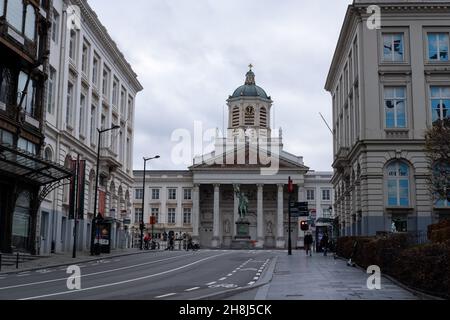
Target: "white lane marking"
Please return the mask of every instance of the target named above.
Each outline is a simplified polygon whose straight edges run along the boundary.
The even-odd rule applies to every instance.
[[[258,271],[258,269],[254,268],[248,268],[244,269],[241,269],[241,271]]]
[[[162,262],[188,256],[189,255],[183,255],[181,256],[173,257],[159,260],[140,264],[114,269],[108,270],[103,271],[89,274],[81,275],[81,279],[83,277],[87,277],[102,274],[120,271],[137,267],[153,264],[160,262]],[[56,279],[50,280],[37,282],[18,285],[6,287],[0,287],[0,291],[3,290],[18,288],[23,287],[43,284],[61,281],[67,281],[67,278],[58,278],[60,279]],[[47,270],[42,270],[37,272],[42,273],[48,273],[52,271]]]
[[[184,291],[188,292],[194,291],[200,289],[200,287],[196,287],[192,288],[186,290]]]
[[[259,272],[255,275],[257,276],[261,276],[261,273]]]
[[[177,268],[154,274],[137,278],[127,280],[118,282],[115,282],[103,285],[80,289],[78,290],[66,291],[50,294],[39,296],[20,299],[18,300],[22,301],[33,300],[56,296],[77,293],[92,290],[110,287],[130,283],[135,282],[152,278],[162,275],[170,273],[184,269],[211,259],[215,258],[229,254],[230,253],[223,253],[217,255],[211,256]]]
[[[16,276],[20,277],[24,277],[32,275],[29,273],[31,272],[23,272],[25,273],[21,273]]]
[[[205,284],[208,286],[213,285],[217,283],[216,281],[212,282]]]
[[[254,277],[253,280],[257,281],[259,278],[260,277]]]
[[[171,293],[169,294],[168,294],[160,296],[155,297],[155,299],[159,299],[168,297],[176,295],[176,293]]]
[[[220,278],[219,281],[223,281],[227,279],[227,277],[222,277],[224,278]]]
[[[257,282],[251,281],[253,282],[249,282],[248,285],[250,285],[250,286],[255,284]]]
[[[231,273],[226,276],[229,277],[230,277],[234,274]]]

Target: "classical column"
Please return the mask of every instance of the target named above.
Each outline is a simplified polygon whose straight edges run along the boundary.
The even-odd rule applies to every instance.
[[[257,186],[257,247],[259,248],[263,248],[265,243],[264,232],[264,218],[263,201],[263,197],[264,185],[260,184],[258,185]]]
[[[286,248],[285,247],[284,226],[284,185],[279,183],[278,187],[278,191],[277,212],[277,248],[282,249]]]
[[[238,222],[240,216],[239,213],[239,199],[235,192],[234,193],[234,213],[233,232],[233,237],[236,237],[237,235],[237,227],[236,223]],[[235,191],[236,189],[237,188],[241,186],[239,185],[233,185]]]
[[[213,215],[214,219],[213,224],[213,232],[212,247],[217,249],[220,245],[220,185],[215,183],[214,188],[214,208]]]
[[[196,184],[193,189],[193,215],[192,219],[193,235],[193,240],[198,242],[199,238],[200,216],[200,193],[199,195],[200,190],[200,186]]]
[[[307,233],[301,230],[300,229],[300,221],[307,220],[309,220],[307,218],[303,217],[301,218],[296,219],[293,221],[297,221],[298,229],[297,243],[297,247],[304,247],[304,238],[306,234]],[[307,197],[306,196],[306,190],[303,182],[302,184],[298,184],[298,201],[301,202],[306,202]],[[293,247],[295,243],[295,239],[293,239]],[[312,204],[308,207],[312,208]]]

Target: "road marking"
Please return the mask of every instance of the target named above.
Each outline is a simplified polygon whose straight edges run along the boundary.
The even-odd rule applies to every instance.
[[[112,261],[116,262],[120,262],[122,260],[120,259],[115,259]]]
[[[196,287],[192,288],[186,290],[184,291],[188,292],[194,291],[200,289],[200,287]]]
[[[241,269],[241,271],[258,271],[258,269],[254,268],[248,268],[244,269]]]
[[[174,272],[184,269],[211,259],[215,258],[229,254],[230,253],[224,253],[212,256],[211,256],[177,268],[154,274],[137,278],[101,285],[77,290],[67,291],[38,296],[20,299],[18,300],[22,301],[33,300],[57,296],[70,294],[99,289],[120,285],[129,283],[136,282],[152,278]]]
[[[260,277],[254,277],[253,280],[257,281],[259,278]]]
[[[212,285],[213,285],[217,283],[216,281],[212,282],[209,283],[205,285],[209,286]]]
[[[253,282],[249,282],[248,285],[252,286],[253,285],[257,282],[251,281]]]
[[[233,274],[231,273],[226,276],[229,277],[233,276]]]
[[[223,281],[227,279],[227,277],[222,277],[224,278],[220,278],[219,281]]]
[[[32,275],[29,273],[31,272],[23,272],[25,273],[21,273],[17,275],[19,277],[23,277]]]
[[[255,275],[257,276],[261,276],[261,272],[259,272]]]
[[[183,255],[181,256],[173,257],[144,263],[130,266],[123,267],[115,269],[107,270],[99,272],[97,272],[89,274],[81,275],[81,278],[86,277],[102,274],[129,269],[142,266],[149,265],[170,260],[173,260],[182,257],[186,257],[189,255]],[[61,281],[67,281],[67,278],[60,278],[58,279],[49,280],[31,283],[12,286],[6,287],[1,287],[0,290],[4,290],[17,288],[30,286],[44,284]],[[36,272],[43,273],[50,273],[51,271],[45,269],[43,270],[38,271]]]
[[[171,293],[169,294],[168,294],[160,296],[155,297],[155,299],[159,299],[168,297],[176,295],[176,293]]]

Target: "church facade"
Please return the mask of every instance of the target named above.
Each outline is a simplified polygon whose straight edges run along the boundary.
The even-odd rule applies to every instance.
[[[143,190],[143,171],[135,171],[133,215],[133,232],[135,243],[139,243],[139,221],[144,221],[148,232],[160,236],[166,232],[173,231],[177,234],[189,233],[202,247],[219,248],[231,248],[237,233],[236,223],[239,218],[239,197],[234,191],[238,188],[249,199],[247,219],[250,223],[250,237],[255,248],[287,248],[289,229],[289,194],[287,188],[289,176],[294,181],[296,191],[291,197],[292,202],[309,202],[310,218],[291,218],[292,242],[294,248],[303,246],[304,232],[299,229],[300,220],[309,220],[313,229],[318,219],[332,217],[333,195],[331,182],[332,172],[315,172],[305,165],[302,157],[294,155],[284,150],[281,128],[277,137],[273,137],[270,118],[273,101],[262,88],[256,85],[255,75],[251,69],[247,74],[245,84],[234,91],[227,101],[229,114],[228,119],[228,133],[226,138],[216,137],[215,149],[212,153],[195,158],[192,166],[185,171],[146,171],[145,194]],[[151,217],[155,217],[156,225],[150,225]],[[144,195],[144,212],[142,212],[142,199]]]

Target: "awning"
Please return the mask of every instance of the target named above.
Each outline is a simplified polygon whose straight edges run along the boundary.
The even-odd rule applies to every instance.
[[[44,160],[38,156],[34,155],[22,150],[9,145],[0,144],[0,173],[24,181],[42,186],[56,182],[72,176],[71,170],[52,162]]]

